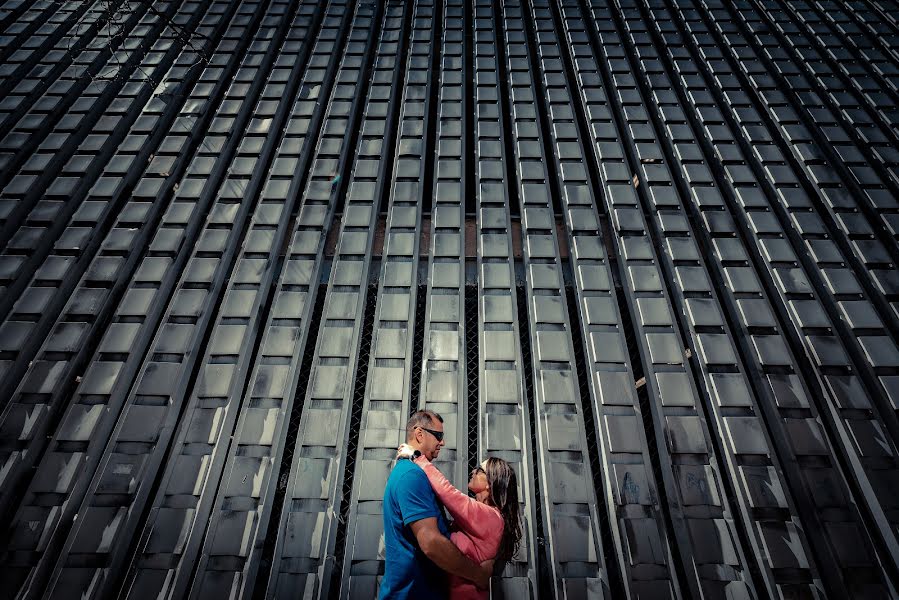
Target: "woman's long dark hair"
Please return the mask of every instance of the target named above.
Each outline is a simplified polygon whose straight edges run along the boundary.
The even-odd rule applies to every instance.
[[[499,458],[491,457],[486,460],[485,470],[489,486],[489,503],[499,510],[504,522],[504,529],[496,560],[502,562],[508,562],[518,551],[522,535],[518,494],[517,478],[514,470],[508,462]]]

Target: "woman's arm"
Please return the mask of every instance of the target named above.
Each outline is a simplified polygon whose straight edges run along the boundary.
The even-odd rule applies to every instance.
[[[420,457],[413,462],[423,469],[435,493],[454,519],[459,528],[473,537],[482,538],[487,538],[491,530],[495,529],[498,514],[495,509],[470,497],[453,486],[443,474],[429,461],[425,457]]]

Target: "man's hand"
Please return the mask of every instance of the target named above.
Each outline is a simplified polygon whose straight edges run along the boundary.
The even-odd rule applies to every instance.
[[[491,559],[481,563],[480,566],[482,577],[474,581],[476,586],[481,589],[489,589],[489,580],[492,575],[494,567],[495,559]]]

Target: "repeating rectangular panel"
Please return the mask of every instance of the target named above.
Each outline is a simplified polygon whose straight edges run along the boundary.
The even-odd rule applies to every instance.
[[[694,213],[696,222],[703,224],[696,232],[709,240],[716,261],[737,305],[737,317],[752,339],[749,357],[766,372],[765,385],[773,396],[783,425],[802,423],[802,438],[788,434],[789,450],[780,452],[785,456],[796,453],[803,473],[802,483],[825,480],[833,491],[827,504],[841,506],[843,510],[826,513],[828,519],[839,520],[840,526],[825,524],[831,551],[837,558],[844,584],[851,589],[875,589],[881,577],[872,563],[868,571],[852,568],[840,558],[838,547],[844,543],[840,537],[855,529],[859,541],[864,539],[862,523],[850,504],[844,502],[849,490],[837,492],[844,484],[837,473],[834,452],[848,453],[859,471],[851,476],[856,477],[863,472],[860,455],[842,439],[828,452],[821,452],[821,446],[809,442],[822,439],[823,420],[831,420],[848,425],[857,418],[870,423],[871,412],[862,416],[840,408],[855,402],[870,406],[856,376],[845,371],[833,371],[823,380],[835,387],[827,391],[811,369],[803,368],[805,358],[795,353],[796,345],[780,327],[781,319],[793,317],[795,326],[815,332],[826,332],[827,315],[814,301],[810,286],[787,294],[781,291],[784,284],[798,285],[797,270],[777,272],[771,262],[759,260],[758,247],[764,247],[762,240],[776,240],[776,236],[756,233],[778,225],[776,219],[752,217],[769,215],[767,194],[754,193],[752,202],[740,202],[750,188],[734,185],[724,170],[719,181],[724,187],[693,192],[688,210]],[[700,51],[704,46],[684,47],[684,40],[693,44],[705,26],[698,18],[683,20],[684,12],[659,8],[654,17],[662,22],[678,17],[671,31],[662,33],[667,56],[680,72],[676,83],[684,88],[685,107],[692,110],[679,118],[687,123],[670,123],[669,128],[679,127],[686,144],[695,139],[704,149],[707,156],[715,156],[719,147],[729,152],[740,152],[726,124],[702,126],[702,109],[716,102],[702,78],[701,64],[723,69],[729,67],[725,60],[700,62],[694,58],[692,50]],[[738,96],[737,82],[731,77],[731,87],[723,91],[724,97],[734,101]],[[868,472],[880,483],[886,474],[869,461]],[[811,483],[808,492],[816,506],[821,500],[821,495]],[[680,36],[681,23],[689,23],[690,35]],[[764,286],[769,304],[752,300],[762,297]],[[694,137],[689,126],[694,123],[701,136]],[[734,219],[744,218],[745,228],[739,227]],[[735,436],[733,444],[742,443],[747,438]],[[858,555],[873,559],[872,551]],[[789,484],[796,486],[797,478],[789,478]],[[754,239],[759,246],[744,245]],[[753,262],[760,263],[756,272],[752,267]],[[804,491],[800,488],[795,493],[800,498]],[[820,545],[821,551],[826,555],[827,547]],[[847,433],[853,428],[844,426]]]
[[[65,3],[58,4],[46,1],[28,3],[24,2],[6,12],[3,21],[11,27],[4,27],[0,44],[0,84],[0,98],[7,100],[0,111],[0,124],[8,120],[7,113],[23,109],[25,98],[41,85],[41,76],[51,69],[46,54],[54,53],[57,60],[63,51],[73,48],[64,58],[69,57],[96,36],[108,13],[101,2]],[[48,85],[55,77],[44,78]]]
[[[161,298],[167,301],[171,291],[156,295],[143,282],[141,291],[129,290],[129,284],[147,254],[170,266],[166,273],[177,271],[180,251],[195,241],[206,207],[194,207],[198,188],[184,189],[192,204],[174,204],[185,210],[167,212],[180,185],[198,184],[198,180],[179,182],[215,112],[203,116],[201,97],[210,95],[208,89],[184,98],[191,102],[165,104],[157,98],[149,101],[142,112],[159,116],[159,129],[154,135],[135,138],[143,155],[155,151],[169,166],[153,165],[133,154],[139,147],[123,144],[104,168],[104,173],[126,178],[136,183],[128,193],[118,185],[115,199],[128,198],[118,215],[109,208],[114,199],[91,194],[73,218],[81,230],[97,222],[91,221],[101,210],[117,220],[95,255],[85,255],[50,274],[43,265],[20,300],[15,318],[29,323],[28,337],[18,351],[8,353],[17,367],[8,373],[5,383],[14,390],[13,403],[46,404],[48,419],[39,420],[28,439],[32,450],[24,463],[17,463],[13,470],[18,471],[39,456],[43,436],[36,434],[56,419],[64,401],[87,368],[93,351],[107,327],[118,343],[100,345],[105,353],[136,352],[140,332],[155,325]],[[238,57],[221,53],[213,57],[213,72],[197,69],[196,50],[181,53],[166,76],[167,85],[174,89],[206,84],[222,77],[220,69],[227,66],[233,72],[239,64]],[[199,30],[219,38],[215,31],[224,29],[237,6],[224,4],[211,6]],[[226,39],[241,40],[244,27],[257,27],[262,21],[262,12],[256,20],[234,25],[225,35]],[[215,49],[212,37],[200,51],[209,52]],[[11,481],[18,475],[8,470],[6,481]],[[221,94],[214,94],[212,101],[222,101]],[[57,262],[50,256],[44,266]],[[168,128],[178,121],[180,127]]]
[[[580,394],[583,374],[578,372],[571,324],[564,284],[564,276],[555,216],[552,208],[550,179],[554,166],[543,153],[544,124],[538,118],[536,103],[540,101],[533,80],[541,76],[529,66],[525,24],[531,17],[519,3],[511,2],[495,12],[495,35],[503,45],[503,63],[497,71],[501,86],[495,91],[509,102],[499,104],[509,115],[497,115],[498,124],[507,123],[498,140],[512,150],[502,157],[514,167],[515,180],[503,182],[490,167],[491,156],[483,151],[479,157],[479,227],[482,236],[511,231],[504,205],[517,198],[526,293],[511,298],[510,307],[522,317],[512,317],[508,327],[527,327],[528,337],[520,336],[530,346],[527,378],[533,378],[532,406],[536,468],[539,482],[538,527],[548,547],[546,558],[550,581],[540,584],[540,593],[547,589],[558,598],[569,594],[602,597],[610,585],[606,563],[613,548],[605,546],[606,535],[600,529],[600,512],[612,501],[608,487],[600,501],[586,433],[588,423],[582,404],[585,398]],[[486,103],[477,105],[478,116],[489,123],[491,107]],[[487,315],[485,337],[501,327],[488,322],[506,320]],[[484,300],[501,297],[505,290],[484,289]],[[490,56],[490,30],[483,32],[485,55]],[[491,257],[481,256],[482,269],[498,261]],[[483,84],[477,88],[489,100],[491,88]],[[485,127],[483,147],[488,148],[491,131]],[[503,215],[502,223],[491,223],[493,211]],[[508,245],[503,260],[509,260],[513,248]]]
[[[289,235],[290,215],[295,212],[300,198],[292,178],[279,167],[283,164],[297,165],[313,144],[306,136],[280,138],[275,134],[267,137],[245,137],[237,150],[237,160],[258,159],[263,166],[271,155],[271,165],[258,187],[262,191],[230,283],[223,296],[213,333],[199,369],[200,384],[196,386],[179,420],[179,431],[161,477],[160,489],[152,500],[149,518],[142,525],[136,557],[132,558],[123,587],[131,597],[164,594],[183,597],[189,584],[228,452],[238,417],[244,417],[241,439],[249,438],[270,445],[279,413],[278,403],[254,397],[247,400],[243,388],[255,352],[259,328],[267,317],[264,307],[270,306],[279,254]],[[294,13],[286,4],[270,4],[264,27],[254,40],[254,47],[269,49],[261,68],[268,73],[262,86],[262,101],[248,122],[286,122],[292,104],[288,101],[297,93],[315,35],[309,35],[317,22],[315,4],[298,5]],[[255,475],[252,485],[228,487],[233,494],[236,488],[258,497],[260,490],[256,481],[272,466],[258,454],[240,461],[239,469],[243,476]],[[277,390],[284,369],[272,368],[269,372],[269,390]],[[281,351],[297,350],[288,335],[280,337]],[[298,294],[294,299],[302,311],[305,297]],[[280,83],[285,81],[298,82],[285,89]],[[257,142],[264,142],[262,153]],[[175,537],[173,531],[184,532]]]
[[[799,254],[781,259],[766,259],[764,267],[773,279],[779,295],[787,298],[786,304],[794,315],[811,314],[809,319],[797,318],[791,319],[802,340],[804,352],[810,359],[832,399],[828,409],[839,422],[837,426],[848,432],[858,427],[856,420],[873,421],[868,427],[879,431],[887,447],[888,462],[895,460],[897,435],[895,405],[891,404],[889,389],[893,381],[888,374],[895,359],[896,342],[882,331],[872,332],[871,338],[851,330],[840,336],[835,333],[845,331],[842,317],[834,309],[834,299],[847,299],[850,295],[864,301],[866,295],[858,285],[853,274],[845,268],[801,269],[805,255]],[[892,558],[898,551],[895,522],[899,514],[887,496],[875,499],[874,490],[895,485],[895,469],[865,456],[855,442],[840,441],[850,456],[859,456],[857,466],[864,469],[871,483],[863,493],[872,521],[879,523],[873,528],[877,536],[887,536],[883,543],[894,550],[889,553]],[[775,207],[764,204],[742,207],[734,216],[749,220],[745,226],[764,257],[764,238],[787,237],[777,221],[760,213],[771,213]],[[847,396],[857,400],[873,412],[862,415],[847,411],[842,398]],[[733,36],[731,51],[736,47],[755,50],[744,38]],[[703,64],[718,67],[730,75],[731,64],[725,60]],[[708,16],[714,31],[719,31],[718,11],[709,11]],[[739,85],[736,79],[724,80],[719,76],[717,80],[726,81],[727,94],[735,95],[730,87]],[[758,84],[769,93],[774,81]],[[871,352],[870,345],[876,338],[880,352]],[[747,63],[737,59],[735,54],[734,62],[742,71]],[[728,105],[734,108],[741,102],[737,101]]]
[[[286,34],[290,21],[285,5],[275,6],[269,18],[273,22],[259,33],[258,43],[230,88],[236,100],[247,100],[246,106],[234,101],[223,104],[224,110],[237,112],[228,122],[237,129],[231,143],[225,146],[224,160],[230,163],[230,172],[224,182],[218,177],[208,177],[213,162],[197,155],[190,170],[209,181],[208,195],[217,199],[169,305],[133,387],[117,391],[126,397],[110,401],[124,407],[93,478],[85,474],[80,492],[85,499],[73,498],[72,511],[97,515],[98,520],[114,513],[96,508],[116,507],[114,526],[102,544],[95,547],[91,541],[93,521],[78,521],[66,539],[50,580],[48,594],[65,594],[76,583],[90,585],[91,593],[99,594],[119,584],[120,570],[135,531],[140,524],[142,510],[179,421],[182,406],[189,403],[191,390],[213,410],[228,393],[229,385],[241,385],[238,369],[226,359],[195,381],[195,372],[204,353],[206,330],[217,323],[217,330],[210,340],[214,353],[227,357],[237,353],[236,347],[247,330],[236,315],[234,324],[218,321],[218,306],[223,300],[226,279],[230,278],[232,285],[257,284],[265,264],[264,229],[265,202],[258,202],[266,168],[259,169],[254,176],[238,172],[246,147],[263,141],[263,152],[251,150],[266,166],[280,137],[280,131],[254,130],[246,137],[244,128],[253,121],[271,119],[274,108],[258,98],[269,76],[278,76],[278,71],[269,72],[281,46],[281,38],[272,44],[263,42]],[[111,557],[105,568],[97,568],[85,582],[84,555]],[[120,473],[138,468],[142,476],[129,486],[109,485]],[[257,255],[235,263],[236,255],[241,246]],[[53,563],[54,553],[48,553],[37,567]],[[260,205],[255,227],[250,230],[251,214]],[[162,280],[164,273],[156,272],[155,281]],[[189,477],[188,466],[180,475]],[[140,425],[143,420],[151,429],[147,430]],[[269,26],[281,22],[281,28]]]
[[[866,168],[850,167],[854,175],[863,183],[881,183],[878,177],[886,177],[882,183],[896,190],[899,163],[894,149],[899,139],[899,111],[896,82],[885,76],[875,67],[878,56],[860,52],[860,47],[873,48],[864,31],[842,20],[837,28],[833,28],[814,7],[814,3],[803,0],[785,0],[765,7],[764,19],[773,25],[772,33],[783,42],[782,48],[786,51],[780,58],[789,59],[792,54],[800,71],[804,71],[821,94],[821,99],[829,100],[836,111],[832,123],[833,128],[845,127],[846,137],[864,143],[856,150],[871,161]],[[833,6],[829,19],[840,19],[840,9]]]
[[[375,596],[383,569],[382,495],[408,412],[421,405],[446,416],[447,443],[439,467],[462,488],[469,468],[487,454],[507,458],[518,470],[524,534],[522,548],[491,583],[496,597],[884,597],[897,585],[899,394],[899,53],[899,25],[893,0],[744,0],[580,0],[357,2],[176,0],[156,3],[0,0],[0,512],[10,517],[1,531],[0,577],[13,595],[109,597]]]
[[[0,226],[0,260],[10,268],[3,280],[4,294],[0,299],[0,314],[6,321],[3,327],[30,328],[28,304],[21,304],[18,317],[14,304],[41,265],[51,257],[72,267],[85,264],[96,250],[125,199],[115,202],[109,199],[126,178],[117,173],[99,179],[103,167],[121,145],[131,154],[148,138],[159,119],[158,103],[143,114],[138,108],[146,103],[184,45],[171,42],[185,37],[168,23],[179,10],[190,15],[183,25],[193,30],[200,27],[210,2],[165,3],[157,14],[139,5],[117,17],[122,22],[108,21],[106,36],[93,38],[92,44],[102,49],[110,42],[116,48],[126,36],[122,32],[135,30],[127,49],[117,48],[115,55],[90,47],[78,56],[86,63],[85,70],[72,74],[72,87],[47,90],[45,95],[59,99],[52,107],[37,103],[4,136],[0,149],[7,145],[14,149],[13,156],[0,173],[1,199],[11,209]],[[52,284],[63,277],[57,276],[45,283]],[[87,195],[97,196],[86,205]],[[61,88],[62,76],[53,84]]]
[[[597,153],[597,171],[605,192],[603,198],[615,237],[623,290],[635,335],[634,342],[641,358],[643,381],[636,395],[644,393],[654,436],[652,450],[658,453],[658,469],[671,511],[674,560],[680,560],[687,574],[681,585],[691,595],[754,595],[746,557],[752,550],[744,547],[734,522],[740,515],[721,491],[725,484],[716,446],[711,443],[712,434],[689,363],[688,344],[675,316],[678,312],[669,295],[669,284],[676,272],[660,261],[659,240],[654,240],[643,214],[642,204],[654,194],[671,193],[672,178],[667,169],[649,161],[661,159],[661,149],[629,66],[619,32],[603,4],[591,4],[593,20],[586,29],[579,25],[575,11],[564,11],[567,35],[578,40],[570,45],[576,77],[591,80],[590,88],[604,82],[605,96],[587,95],[582,87],[581,100],[589,117],[593,143],[603,149]],[[691,270],[690,290],[697,294],[709,291],[708,280],[700,269]],[[706,493],[696,493],[690,482],[695,481]]]
[[[52,555],[47,548],[57,527],[75,513],[125,401],[160,318],[171,299],[173,288],[190,254],[191,242],[185,242],[185,251],[165,250],[153,251],[143,259],[113,320],[84,374],[77,377],[78,386],[68,405],[64,407],[66,383],[58,378],[62,371],[51,364],[52,369],[36,367],[34,376],[22,383],[23,390],[4,411],[3,431],[20,431],[15,437],[15,446],[7,448],[4,488],[11,491],[27,472],[28,465],[43,459],[37,471],[52,479],[56,465],[65,464],[73,475],[54,490],[58,495],[51,497],[37,480],[26,493],[20,514],[34,513],[31,506],[45,506],[41,520],[28,524],[33,531],[42,531],[38,538],[25,533],[23,522],[16,516],[10,528],[14,537],[24,534],[22,550],[41,548],[47,557],[41,568],[46,568]],[[201,202],[199,192],[208,172],[199,179],[183,181],[180,198],[172,202],[156,239],[163,238],[174,232],[195,240],[215,197],[218,181],[210,181],[208,191]],[[193,114],[205,107],[213,112],[232,82],[223,76],[218,65],[203,71],[181,114],[184,130],[171,133],[168,138],[180,147],[189,133],[202,139],[208,124]],[[208,52],[219,46],[220,50],[247,35],[249,23],[231,21],[238,4],[219,3],[210,7],[206,22],[211,26]],[[138,218],[151,199],[139,187],[134,193],[133,205],[122,218]],[[50,412],[64,409],[58,436],[46,441],[41,433],[52,429],[55,418]],[[220,65],[238,66],[241,54],[222,52]],[[31,568],[40,554],[28,559],[24,554],[23,561],[12,561],[20,567]],[[148,191],[158,189],[162,179],[147,176]],[[145,389],[149,396],[155,395],[158,387],[148,379]],[[194,298],[203,291],[197,290],[181,296],[186,299]],[[3,494],[0,498],[7,506],[11,495]],[[212,159],[201,155],[195,158],[200,163]],[[50,444],[47,454],[41,454],[44,443]],[[223,158],[222,172],[227,167],[228,155]],[[30,414],[27,424],[20,419]],[[189,303],[180,305],[183,313]],[[178,61],[182,67],[187,56]]]
[[[5,33],[0,58],[3,63],[2,79],[5,84],[0,94],[4,101],[0,113],[0,130],[5,136],[33,107],[47,114],[65,103],[66,99],[56,96],[61,87],[51,90],[59,78],[68,79],[63,86],[77,85],[76,77],[70,77],[84,68],[71,66],[97,58],[97,49],[129,25],[122,19],[137,7],[129,2],[54,4],[50,2],[38,2],[29,7]],[[25,138],[20,135],[8,137],[2,148],[0,163],[7,167]],[[95,62],[98,70],[107,64],[110,56]],[[4,173],[4,180],[8,181],[15,173]],[[115,40],[112,46],[118,49],[122,40]],[[32,130],[35,121],[31,120]]]
[[[844,134],[854,128],[854,123],[841,123],[838,114],[856,114],[860,109],[852,107],[845,93],[833,92],[833,100],[839,102],[837,111],[827,107],[826,93],[756,94],[763,111],[743,106],[733,112],[752,149],[748,156],[751,162],[761,162],[760,170],[778,191],[777,199],[821,269],[846,267],[827,263],[842,260],[855,269],[855,275],[895,338],[896,334],[896,302],[899,283],[894,266],[899,257],[899,248],[892,225],[898,208],[896,186],[871,168],[876,159],[863,153],[869,144],[854,141]],[[774,66],[772,73],[789,74],[790,90],[814,90],[814,76],[803,73],[800,65],[805,61],[792,58],[789,52],[762,39],[759,60]],[[718,59],[724,56],[717,47],[706,50],[708,58]],[[741,68],[757,70],[759,62],[741,63]],[[878,153],[899,159],[892,147]],[[843,253],[842,257],[826,250],[835,246]],[[751,95],[751,90],[743,90],[743,94],[735,93],[738,98]],[[767,15],[776,17],[781,11],[769,11]],[[836,131],[845,132],[840,139],[835,138]],[[741,167],[730,165],[729,174]],[[814,51],[819,60],[822,52]]]
[[[507,23],[496,9],[490,11],[484,2],[474,7],[478,17],[474,24],[475,58],[477,72],[474,143],[476,150],[475,234],[478,241],[477,289],[468,288],[466,311],[477,313],[477,324],[469,317],[467,325],[475,330],[467,332],[469,340],[477,339],[477,357],[470,344],[468,361],[477,361],[477,380],[468,384],[477,386],[477,456],[469,456],[469,465],[477,464],[489,455],[508,460],[517,473],[522,520],[522,538],[518,553],[505,565],[499,590],[507,598],[541,594],[544,589],[557,589],[553,582],[537,581],[542,574],[540,546],[548,539],[546,514],[550,506],[544,495],[546,487],[541,478],[539,491],[527,482],[537,481],[539,455],[544,452],[537,433],[541,428],[537,397],[540,393],[535,384],[533,368],[534,356],[525,357],[521,345],[534,343],[534,329],[523,317],[533,312],[529,290],[516,273],[515,245],[520,217],[513,222],[513,214],[521,216],[521,201],[514,189],[520,185],[524,165],[520,162],[516,134],[519,126],[509,102],[515,92],[509,85],[511,56],[509,51]],[[542,238],[539,251],[525,236],[520,242],[526,274],[532,253],[539,253],[558,267],[558,251],[549,237]],[[488,99],[495,95],[500,114],[493,113]],[[489,30],[483,20],[490,13],[494,27]],[[517,177],[503,181],[511,166]],[[531,119],[527,126],[537,125]]]
[[[388,241],[381,256],[378,279],[377,294],[368,300],[374,305],[370,352],[357,369],[366,370],[364,392],[360,406],[354,406],[347,451],[350,456],[346,471],[353,469],[351,488],[343,487],[342,517],[346,522],[342,539],[337,540],[338,563],[335,569],[340,568],[340,595],[344,598],[370,598],[376,594],[385,555],[382,508],[383,492],[395,461],[396,449],[405,439],[405,424],[415,401],[415,339],[423,334],[417,330],[419,313],[426,302],[426,295],[418,277],[424,198],[428,195],[426,174],[428,151],[437,128],[437,105],[432,99],[440,80],[429,71],[437,56],[446,57],[446,38],[453,35],[444,32],[444,47],[440,46],[440,13],[445,22],[459,17],[452,6],[437,7],[431,0],[417,1],[412,8],[410,42],[402,68],[403,88],[398,120],[383,124],[398,137],[395,147],[388,150],[395,153],[389,189],[385,236]],[[411,246],[389,243],[400,236],[412,236]],[[437,240],[432,236],[431,252]],[[362,377],[357,374],[357,388]]]
[[[310,367],[311,385],[306,390],[282,511],[272,534],[277,536],[267,586],[267,597],[295,596],[302,590],[314,597],[336,596],[342,569],[327,557],[334,556],[338,535],[347,533],[341,522],[349,496],[341,492],[355,462],[348,463],[347,456],[358,446],[357,431],[351,431],[351,412],[359,416],[368,374],[368,359],[382,355],[405,354],[404,330],[380,328],[377,339],[363,341],[370,323],[390,302],[378,303],[369,275],[381,200],[391,187],[390,157],[396,156],[396,123],[404,91],[403,79],[409,45],[398,40],[409,40],[414,8],[394,1],[378,8],[361,4],[357,9],[357,22],[338,81],[356,81],[357,89],[336,89],[341,98],[360,102],[346,113],[335,102],[325,126],[317,164],[321,164],[328,153],[342,149],[339,160],[348,167],[338,171],[351,173],[322,318],[311,326],[319,328]],[[365,72],[371,64],[370,87],[366,87]],[[368,20],[373,24],[367,32],[359,26]],[[386,252],[397,252],[388,238]],[[310,480],[309,471],[323,474]],[[366,356],[359,347],[371,348]]]
[[[466,320],[466,248],[471,242],[466,237],[466,208],[472,174],[467,166],[473,120],[466,97],[473,93],[465,71],[473,44],[465,37],[471,18],[468,5],[460,0],[444,3],[443,33],[441,41],[439,106],[430,222],[431,242],[428,248],[427,281],[427,300],[423,331],[422,368],[419,390],[418,408],[433,410],[444,418],[445,443],[435,464],[450,481],[460,485],[467,481],[469,457],[468,394],[470,384],[467,377],[466,337],[471,335]]]
[[[330,475],[326,460],[306,460],[288,470],[299,454],[290,445],[291,430],[295,436],[305,404],[297,395],[306,393],[308,383],[323,399],[316,414],[336,417],[308,434],[307,443],[330,444],[337,436],[337,399],[346,390],[338,385],[348,365],[336,355],[355,349],[342,331],[335,331],[332,353],[337,364],[317,367],[315,378],[303,374],[317,338],[308,338],[320,326],[326,293],[321,285],[326,239],[338,207],[336,200],[341,194],[358,194],[356,179],[339,182],[353,164],[353,132],[360,126],[365,94],[361,75],[374,58],[368,41],[381,24],[371,7],[349,6],[343,2],[329,3],[307,70],[286,121],[282,153],[299,152],[302,168],[289,168],[290,181],[271,180],[273,194],[302,198],[261,340],[222,475],[222,482],[212,503],[209,531],[204,538],[190,592],[191,597],[209,597],[225,593],[232,597],[248,597],[257,585],[263,588],[269,572],[258,573],[264,553],[270,556],[285,529],[279,525],[287,493],[301,496],[312,495],[322,501],[322,484]],[[336,308],[356,310],[359,286],[366,287],[358,254],[349,256],[344,266],[359,266],[356,270],[336,267],[331,279],[356,290],[344,292],[344,302],[335,300],[342,293],[331,293]],[[354,223],[369,223],[371,212],[363,205],[352,211]],[[247,485],[247,465],[253,469],[253,485]],[[235,544],[234,535],[249,541],[244,544]],[[246,457],[263,458],[268,467]],[[300,577],[286,576],[283,580],[298,581]]]
[[[584,427],[594,426],[598,448],[587,448],[598,455],[600,472],[593,480],[600,483],[611,531],[618,568],[628,593],[639,594],[649,591],[669,597],[680,593],[672,557],[673,550],[662,512],[654,501],[659,495],[635,380],[627,345],[625,329],[611,285],[613,275],[605,253],[599,214],[593,200],[594,193],[585,164],[587,154],[579,132],[575,99],[570,94],[550,5],[535,1],[525,17],[533,23],[537,43],[528,49],[523,45],[510,47],[517,147],[536,147],[542,160],[545,135],[551,143],[546,170],[559,176],[555,182],[535,160],[521,160],[525,247],[532,248],[531,240],[540,240],[545,229],[555,229],[554,206],[563,214],[572,269],[574,273],[573,292],[566,299],[561,264],[551,265],[537,253],[529,258],[534,296],[538,375],[552,450],[566,450],[566,435],[578,422],[562,410],[563,402],[591,399],[593,424],[585,420]],[[534,102],[547,114],[546,131],[528,130],[528,111]],[[558,361],[567,361],[574,367],[574,351],[586,353],[584,372],[576,374],[558,370]],[[509,37],[517,33],[519,41],[531,36],[512,18],[508,18]],[[555,299],[560,306],[562,334],[558,318],[543,310],[546,301]],[[534,86],[526,66],[529,50],[538,68],[533,76],[544,85]],[[559,201],[553,202],[555,184],[561,192]],[[566,338],[585,346],[576,350]],[[550,215],[549,222],[540,219],[541,213]],[[529,90],[543,89],[529,97]]]
[[[854,3],[845,7],[838,3],[826,1],[816,1],[813,5],[823,12],[823,17],[833,23],[834,28],[843,34],[859,47],[859,52],[871,61],[873,70],[888,80],[888,85],[895,89],[895,62],[899,60],[899,53],[896,49],[897,41],[896,19],[891,15],[881,13],[875,3]],[[862,33],[865,37],[862,41],[856,38],[856,33]]]
[[[759,61],[737,61],[739,69],[748,75],[769,60],[775,71],[796,73],[789,78],[797,90],[811,90],[807,93],[783,94],[761,93],[756,95],[771,116],[778,133],[786,132],[794,154],[802,164],[821,201],[796,188],[796,177],[786,165],[769,137],[748,136],[752,156],[765,157],[764,176],[776,190],[776,198],[792,221],[787,227],[787,234],[796,237],[791,230],[796,229],[819,270],[824,274],[823,287],[838,300],[862,300],[877,312],[886,331],[869,332],[850,324],[845,338],[848,350],[857,363],[870,365],[874,376],[883,375],[884,367],[895,370],[897,323],[896,293],[899,288],[895,265],[898,256],[895,235],[890,231],[890,217],[899,207],[896,202],[899,190],[870,169],[873,160],[863,155],[860,149],[872,145],[865,141],[853,141],[845,132],[854,127],[840,123],[836,112],[826,106],[826,101],[813,102],[808,99],[826,96],[813,93],[814,78],[801,73],[801,60],[794,60],[784,49],[771,50],[772,42],[750,35],[739,40],[746,45],[748,54]],[[747,108],[732,106],[738,126],[745,131],[763,132],[761,113]],[[877,336],[885,351],[878,357],[854,345],[854,337]],[[741,21],[756,22],[763,19],[757,11],[738,12]],[[830,316],[838,330],[844,327],[834,307]],[[838,94],[839,105],[852,110],[844,94]],[[734,93],[741,105],[750,97]],[[843,164],[850,173],[838,178]],[[778,81],[774,77],[770,83],[759,87],[768,88]],[[895,423],[890,426],[896,440]],[[874,391],[875,397],[885,392]],[[888,386],[882,379],[878,385]]]
[[[735,508],[739,509],[750,533],[749,560],[761,561],[762,582],[771,596],[785,597],[797,590],[809,590],[801,581],[810,580],[820,589],[802,523],[799,519],[751,387],[752,380],[737,356],[737,344],[726,324],[726,318],[709,277],[696,277],[692,286],[684,287],[682,278],[668,276],[676,306],[674,314],[686,316],[685,328],[690,334],[693,360],[698,364],[703,376],[702,397],[715,426],[712,430],[728,467],[729,482],[721,482],[738,493]],[[684,191],[650,184],[645,211],[655,217],[649,226],[659,238],[663,251],[660,255],[670,273],[689,269],[703,273],[702,252],[693,238],[687,215],[680,207],[691,194],[702,194],[703,184],[686,184]],[[627,110],[632,129],[640,125],[643,132],[683,122],[684,113],[670,93],[672,85],[649,38],[648,19],[635,6],[635,11],[617,11],[624,21],[632,57],[639,57],[640,72],[650,93],[642,97],[660,100],[646,109],[655,110],[657,117],[654,121],[649,111]],[[640,181],[652,182],[661,179],[677,184],[666,163],[670,155],[686,176],[689,165],[678,158],[675,144],[659,144],[651,133],[636,145],[641,158]],[[658,373],[656,379],[664,405],[679,406],[684,396],[680,390],[688,383],[676,374]],[[771,315],[763,299],[737,300],[739,305],[750,304],[760,316]],[[778,532],[788,532],[793,543],[787,548],[769,546]],[[638,306],[641,320],[656,318],[652,305]],[[745,441],[738,450],[726,441],[732,434]],[[598,10],[593,13],[603,23],[616,13]],[[690,143],[686,131],[681,131],[678,136],[686,143]],[[688,481],[694,478],[686,468],[682,473]],[[777,492],[762,494],[764,484]],[[757,326],[768,325],[769,321],[758,318]]]

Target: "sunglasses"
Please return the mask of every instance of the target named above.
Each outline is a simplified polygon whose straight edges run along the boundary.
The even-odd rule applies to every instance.
[[[436,438],[438,442],[443,441],[444,435],[444,431],[437,431],[419,426],[419,429],[426,431],[432,435]]]

